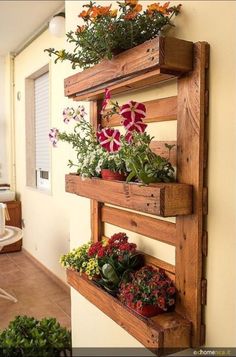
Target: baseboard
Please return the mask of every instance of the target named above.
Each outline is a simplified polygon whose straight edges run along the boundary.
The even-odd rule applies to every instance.
[[[39,261],[24,248],[22,248],[22,252],[40,269],[50,278],[66,292],[69,294],[70,294],[70,289],[69,285],[59,278],[52,272]]]

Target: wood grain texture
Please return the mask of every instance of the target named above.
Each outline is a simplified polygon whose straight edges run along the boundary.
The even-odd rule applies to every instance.
[[[127,86],[133,84],[139,87],[146,84],[140,80],[142,76],[158,69],[159,74],[166,74],[165,79],[176,76],[189,71],[192,69],[192,42],[181,40],[175,38],[157,37],[131,49],[123,52],[116,56],[111,60],[105,60],[91,68],[85,70],[69,77],[64,81],[65,95],[86,99],[95,99],[94,94],[97,99],[98,91],[102,91],[107,87],[114,89],[113,84],[117,85],[125,90],[124,84]],[[163,80],[160,75],[159,80]],[[149,84],[150,86],[150,75],[149,77]],[[156,75],[156,83],[158,79]]]
[[[205,119],[205,83],[206,59],[209,48],[209,44],[202,42],[194,44],[194,68],[193,72],[186,75],[178,80],[178,107],[177,130],[178,154],[177,158],[178,176],[178,181],[183,183],[192,184],[194,192],[193,201],[193,214],[185,217],[177,217],[176,223],[177,235],[179,240],[176,249],[176,285],[179,292],[179,301],[177,305],[177,311],[191,320],[193,325],[192,342],[192,347],[197,347],[202,343],[201,338],[201,321],[202,317],[201,294],[202,268],[202,247],[203,225],[203,207],[204,147],[205,133],[204,135]]]
[[[91,200],[90,203],[90,208],[91,230],[91,238],[93,242],[98,242],[100,239],[102,235],[101,208],[104,205],[96,200]],[[97,130],[100,123],[101,118],[100,115],[101,105],[101,101],[94,101],[90,103],[90,122],[92,125],[95,131]]]
[[[172,216],[189,214],[192,213],[192,188],[190,185],[174,183],[169,184],[161,183],[145,186],[134,183],[127,183],[119,181],[112,181],[93,178],[95,179],[84,179],[82,180],[80,176],[74,174],[66,175],[66,192],[72,193],[99,201],[125,207],[131,209],[165,217]]]
[[[101,217],[102,221],[128,230],[148,237],[172,245],[176,245],[177,241],[176,232],[176,228],[174,223],[168,222],[145,216],[144,215],[115,208],[106,206],[102,206]]]
[[[171,347],[172,348],[189,347],[191,324],[175,312],[161,314],[153,318],[144,318],[125,306],[116,298],[110,295],[92,282],[75,271],[67,270],[67,280],[70,285],[99,309],[119,325],[132,335],[147,348],[154,349],[157,353],[159,349]]]
[[[144,121],[147,123],[164,121],[175,120],[177,119],[177,96],[171,96],[173,97],[162,98],[144,102],[143,103],[146,107],[146,117]],[[102,119],[101,123],[103,127],[109,127],[120,126],[121,124],[121,117],[119,114],[115,114],[111,116],[112,117]],[[105,115],[108,111],[108,109],[105,113]]]
[[[168,159],[173,166],[176,166],[177,162],[177,142],[175,141],[152,141],[150,144],[150,146],[151,150],[157,154]],[[175,145],[171,150],[169,153],[169,149],[164,145],[166,144],[171,145]]]

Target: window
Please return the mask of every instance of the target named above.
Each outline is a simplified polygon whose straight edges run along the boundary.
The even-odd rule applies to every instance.
[[[33,187],[46,190],[50,190],[50,169],[51,163],[49,139],[48,141],[49,123],[49,77],[48,66],[45,67],[35,73],[26,79],[26,176],[27,186]]]

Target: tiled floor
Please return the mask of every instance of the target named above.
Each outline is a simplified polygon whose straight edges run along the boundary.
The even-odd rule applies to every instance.
[[[0,298],[0,330],[6,328],[11,320],[13,320],[16,315],[23,315],[32,316],[38,319],[45,317],[54,317],[65,327],[70,328],[70,295],[65,291],[51,279],[22,252],[16,252],[18,253],[2,254],[0,256],[0,287],[17,298],[18,302],[15,303],[6,299]]]

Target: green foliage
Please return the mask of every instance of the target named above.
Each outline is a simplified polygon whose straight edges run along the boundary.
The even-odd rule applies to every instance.
[[[101,173],[101,169],[110,169],[113,171],[125,172],[125,165],[124,161],[119,152],[115,153],[110,153],[103,148],[102,148],[97,139],[96,134],[93,129],[91,125],[86,119],[82,118],[75,124],[73,133],[61,132],[58,133],[58,140],[69,143],[76,153],[77,159],[76,163],[69,159],[68,166],[71,167],[76,167],[77,173],[83,177],[99,177]]]
[[[82,68],[87,68],[99,62],[104,58],[111,59],[113,55],[120,52],[136,46],[159,35],[161,31],[165,33],[173,24],[171,20],[174,15],[178,15],[180,11],[180,5],[170,7],[168,3],[163,6],[156,4],[148,6],[147,10],[142,11],[142,5],[138,4],[138,1],[118,1],[118,10],[112,10],[111,6],[96,6],[95,2],[90,1],[90,3],[83,6],[86,9],[78,16],[84,20],[83,26],[79,26],[75,32],[71,31],[67,33],[67,41],[75,46],[72,53],[63,50],[58,50],[51,48],[45,50],[51,56],[56,55],[55,63],[58,61],[70,60],[73,70],[78,66]]]
[[[150,148],[150,143],[152,139],[148,134],[144,133],[140,133],[134,132],[133,135],[132,145],[128,145],[125,141],[122,147],[122,154],[125,159],[126,167],[128,172],[130,172],[127,178],[127,182],[131,181],[132,179],[137,178],[141,183],[148,184],[158,182],[174,182],[174,169],[168,159],[155,154]]]
[[[22,316],[17,316],[14,320],[10,322],[9,327],[0,334],[0,356],[7,357],[18,357],[22,356],[27,357],[43,357],[66,356],[71,356],[71,336],[69,331],[65,328],[61,327],[55,318],[45,318],[40,321],[32,317]]]

